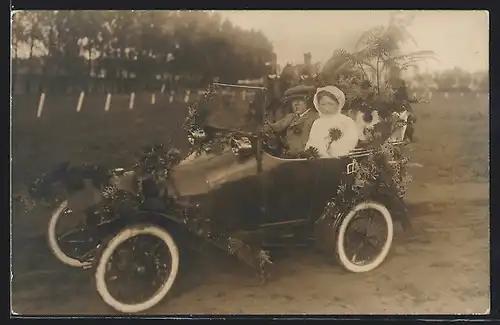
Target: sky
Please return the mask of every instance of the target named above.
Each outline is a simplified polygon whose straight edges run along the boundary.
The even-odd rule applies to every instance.
[[[304,11],[258,11],[217,11],[224,17],[243,28],[261,30],[274,45],[274,49],[278,57],[278,63],[283,67],[287,62],[296,63],[302,63],[304,52],[311,52],[313,62],[319,61],[324,64],[337,48],[344,48],[349,51],[353,51],[357,40],[362,33],[372,27],[387,24],[390,16],[390,11],[380,10],[366,11],[316,11],[312,10]],[[467,71],[488,70],[489,62],[489,19],[487,11],[415,11],[402,12],[413,15],[413,20],[408,29],[416,41],[417,46],[411,43],[405,46],[404,51],[427,50],[434,51],[439,62],[431,60],[420,68],[429,72],[458,66]]]

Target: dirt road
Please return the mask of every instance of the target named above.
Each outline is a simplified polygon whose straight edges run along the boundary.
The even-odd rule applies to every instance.
[[[380,268],[368,274],[349,274],[328,262],[325,256],[316,254],[308,250],[292,252],[275,263],[272,280],[267,285],[260,285],[257,280],[245,267],[216,251],[195,264],[201,263],[203,267],[187,266],[177,295],[154,308],[147,314],[198,314],[211,313],[222,314],[245,313],[301,314],[404,313],[485,313],[489,307],[489,298],[488,185],[479,183],[461,184],[459,191],[456,186],[417,185],[420,194],[409,198],[414,227],[412,235],[406,236],[399,231],[389,258]],[[114,312],[102,302],[92,286],[90,286],[92,273],[60,267],[46,252],[40,252],[46,265],[45,271],[38,268],[14,280],[13,309],[20,314],[108,314]],[[435,202],[436,192],[441,194],[441,202]],[[209,263],[214,257],[218,263]]]

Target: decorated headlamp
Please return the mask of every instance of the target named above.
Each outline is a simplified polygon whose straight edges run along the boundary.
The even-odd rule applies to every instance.
[[[201,128],[196,126],[193,126],[188,132],[188,140],[190,143],[192,145],[196,143],[199,143],[206,139],[207,136],[205,131]]]
[[[250,140],[248,137],[234,138],[235,137],[231,138],[231,142],[232,150],[235,155],[246,155],[251,153],[252,151],[252,145]]]

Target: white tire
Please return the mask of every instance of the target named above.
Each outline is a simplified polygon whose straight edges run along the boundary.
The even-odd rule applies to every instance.
[[[95,274],[95,278],[97,290],[104,302],[116,310],[123,313],[135,313],[144,311],[153,307],[161,301],[168,293],[172,287],[176,279],[179,266],[179,253],[177,245],[170,234],[163,228],[153,225],[134,225],[121,230],[118,234],[111,239],[103,249],[102,253],[97,263]],[[171,259],[171,264],[170,273],[161,287],[152,297],[145,301],[137,304],[129,304],[123,303],[114,298],[109,291],[105,278],[108,261],[118,246],[127,240],[136,236],[145,234],[152,235],[162,240],[168,248]]]
[[[385,206],[381,204],[373,202],[363,202],[356,205],[345,217],[340,224],[335,247],[338,261],[339,261],[343,268],[351,272],[358,273],[362,273],[371,271],[378,267],[386,258],[390,250],[392,244],[394,227],[391,214]],[[358,211],[367,209],[373,209],[378,211],[383,217],[386,223],[387,229],[387,234],[385,243],[377,256],[369,263],[360,265],[355,263],[348,258],[345,249],[345,234],[348,226]]]
[[[68,203],[65,199],[60,205],[53,213],[49,221],[48,230],[48,240],[49,246],[52,252],[58,260],[67,265],[73,267],[83,267],[89,265],[89,263],[83,262],[73,258],[64,253],[59,244],[57,238],[56,230],[57,224],[60,218],[64,211],[68,208]]]

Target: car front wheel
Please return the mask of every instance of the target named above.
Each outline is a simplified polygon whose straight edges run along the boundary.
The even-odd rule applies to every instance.
[[[121,313],[137,313],[151,308],[160,302],[170,291],[176,279],[179,266],[179,251],[176,243],[168,231],[161,227],[150,224],[140,224],[127,227],[116,234],[103,248],[97,262],[95,273],[96,286],[101,298],[110,306]]]

